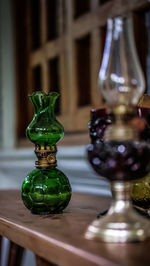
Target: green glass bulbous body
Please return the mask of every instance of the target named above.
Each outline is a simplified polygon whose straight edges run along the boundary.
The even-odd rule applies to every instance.
[[[22,199],[24,203],[25,206],[34,214],[41,214],[39,215],[45,214],[60,213],[65,209],[69,202],[71,197],[71,187],[68,179],[65,175],[65,174],[55,167],[51,167],[47,168],[37,168],[33,170],[28,174],[23,183],[22,188]]]
[[[26,132],[27,136],[35,145],[44,146],[49,146],[51,147],[55,145],[64,135],[64,129],[62,125],[57,120],[54,113],[55,104],[56,100],[59,96],[60,95],[56,92],[52,92],[48,94],[39,91],[34,93],[30,96],[29,97],[31,100],[34,106],[34,115],[33,119],[27,128]]]

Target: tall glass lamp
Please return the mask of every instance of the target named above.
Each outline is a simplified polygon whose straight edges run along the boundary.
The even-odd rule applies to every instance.
[[[135,107],[140,97],[144,93],[145,84],[143,75],[137,55],[133,36],[131,16],[129,16],[116,17],[112,19],[108,19],[106,41],[103,59],[99,74],[99,88],[106,101],[108,112],[111,112],[113,123],[107,127],[104,137],[104,143],[100,142],[90,145],[88,149],[90,162],[97,173],[111,181],[112,196],[113,196],[112,204],[107,214],[103,218],[95,220],[88,228],[85,235],[89,239],[95,238],[107,242],[127,242],[142,241],[148,237],[150,232],[150,222],[138,214],[133,209],[130,197],[130,185],[132,180],[144,177],[149,170],[150,156],[150,147],[145,141],[140,141],[138,132],[134,125],[133,121],[137,116]]]

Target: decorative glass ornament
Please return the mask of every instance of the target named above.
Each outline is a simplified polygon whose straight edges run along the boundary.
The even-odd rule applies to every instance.
[[[36,92],[29,96],[34,106],[34,116],[32,121],[27,128],[26,132],[28,137],[35,145],[35,152],[39,161],[35,161],[36,168],[29,173],[25,179],[22,186],[22,198],[25,205],[32,213],[37,214],[41,214],[58,213],[62,212],[64,208],[68,205],[71,197],[71,187],[68,178],[57,168],[56,153],[57,151],[56,144],[64,135],[64,128],[56,119],[54,112],[55,101],[59,96],[58,92],[53,92],[46,94],[43,92]]]

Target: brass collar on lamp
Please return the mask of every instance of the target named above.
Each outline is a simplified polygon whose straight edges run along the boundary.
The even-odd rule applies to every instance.
[[[56,146],[52,146],[51,148],[48,146],[44,147],[44,146],[39,147],[37,144],[35,147],[35,153],[38,159],[39,160],[35,162],[36,167],[44,167],[57,166],[56,154],[57,150]]]

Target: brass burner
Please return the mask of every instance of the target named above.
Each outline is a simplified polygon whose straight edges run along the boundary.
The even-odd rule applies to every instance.
[[[39,147],[37,144],[35,147],[35,153],[38,159],[39,160],[35,162],[36,167],[44,167],[57,166],[56,154],[57,150],[56,146],[49,147],[49,146],[44,147],[44,146]]]

